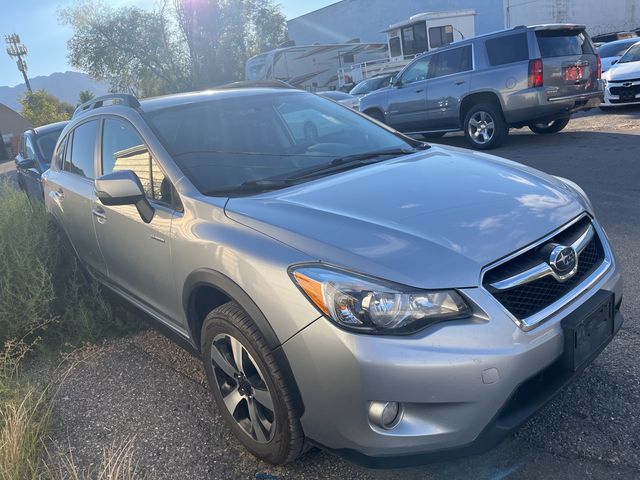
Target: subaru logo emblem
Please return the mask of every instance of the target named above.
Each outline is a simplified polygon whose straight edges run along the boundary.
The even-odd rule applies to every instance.
[[[549,264],[553,270],[561,280],[567,279],[574,275],[577,270],[577,265],[578,259],[577,254],[574,248],[569,246],[558,245],[551,252],[549,260]]]

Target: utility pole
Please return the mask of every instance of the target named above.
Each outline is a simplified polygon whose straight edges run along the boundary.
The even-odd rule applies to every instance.
[[[27,74],[27,65],[23,58],[28,52],[27,47],[20,43],[20,38],[17,34],[5,35],[5,39],[7,46],[6,51],[11,58],[17,58],[16,64],[19,70],[23,75],[28,92],[33,94]]]

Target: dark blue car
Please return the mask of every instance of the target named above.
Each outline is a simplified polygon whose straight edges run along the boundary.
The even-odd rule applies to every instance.
[[[65,121],[47,125],[28,130],[23,133],[19,146],[18,154],[15,160],[17,173],[17,179],[19,187],[32,199],[36,199],[40,201],[44,201],[43,190],[41,180],[42,173],[48,169],[50,165],[52,155],[59,136],[68,122]]]

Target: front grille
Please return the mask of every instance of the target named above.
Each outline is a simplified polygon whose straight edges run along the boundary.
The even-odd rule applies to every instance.
[[[625,87],[622,86],[610,87],[610,93],[617,96],[620,95],[636,95],[640,94],[640,85],[633,86]]]
[[[504,290],[494,289],[491,284],[525,270],[541,262],[541,256],[547,252],[550,245],[559,244],[570,245],[590,226],[590,220],[586,217],[542,244],[488,271],[483,278],[483,285],[509,312],[519,319],[525,319],[537,313],[569,293],[581,283],[601,265],[604,259],[604,248],[596,232],[591,240],[578,256],[578,269],[574,276],[564,282],[560,282],[550,275]]]

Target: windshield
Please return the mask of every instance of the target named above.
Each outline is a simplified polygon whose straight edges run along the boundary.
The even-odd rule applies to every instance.
[[[39,155],[42,160],[46,165],[50,165],[51,160],[56,143],[63,129],[59,129],[40,135],[36,136],[36,142]]]
[[[608,44],[603,45],[598,48],[598,52],[602,59],[604,58],[620,56],[632,45],[639,41],[640,41],[640,37],[629,41],[615,42]]]
[[[363,95],[384,87],[385,85],[389,83],[390,76],[385,76],[383,77],[373,78],[362,82],[355,86],[350,92],[351,95]]]
[[[175,161],[187,177],[203,193],[214,192],[218,195],[237,191],[238,187],[251,182],[293,175],[298,172],[332,165],[332,161],[345,157],[386,150],[411,149],[412,145],[398,136],[378,126],[357,113],[313,94],[302,92],[286,91],[274,93],[237,96],[217,99],[154,111],[146,114],[148,120]]]
[[[640,42],[631,47],[621,58],[618,63],[628,63],[633,62],[640,61]]]

